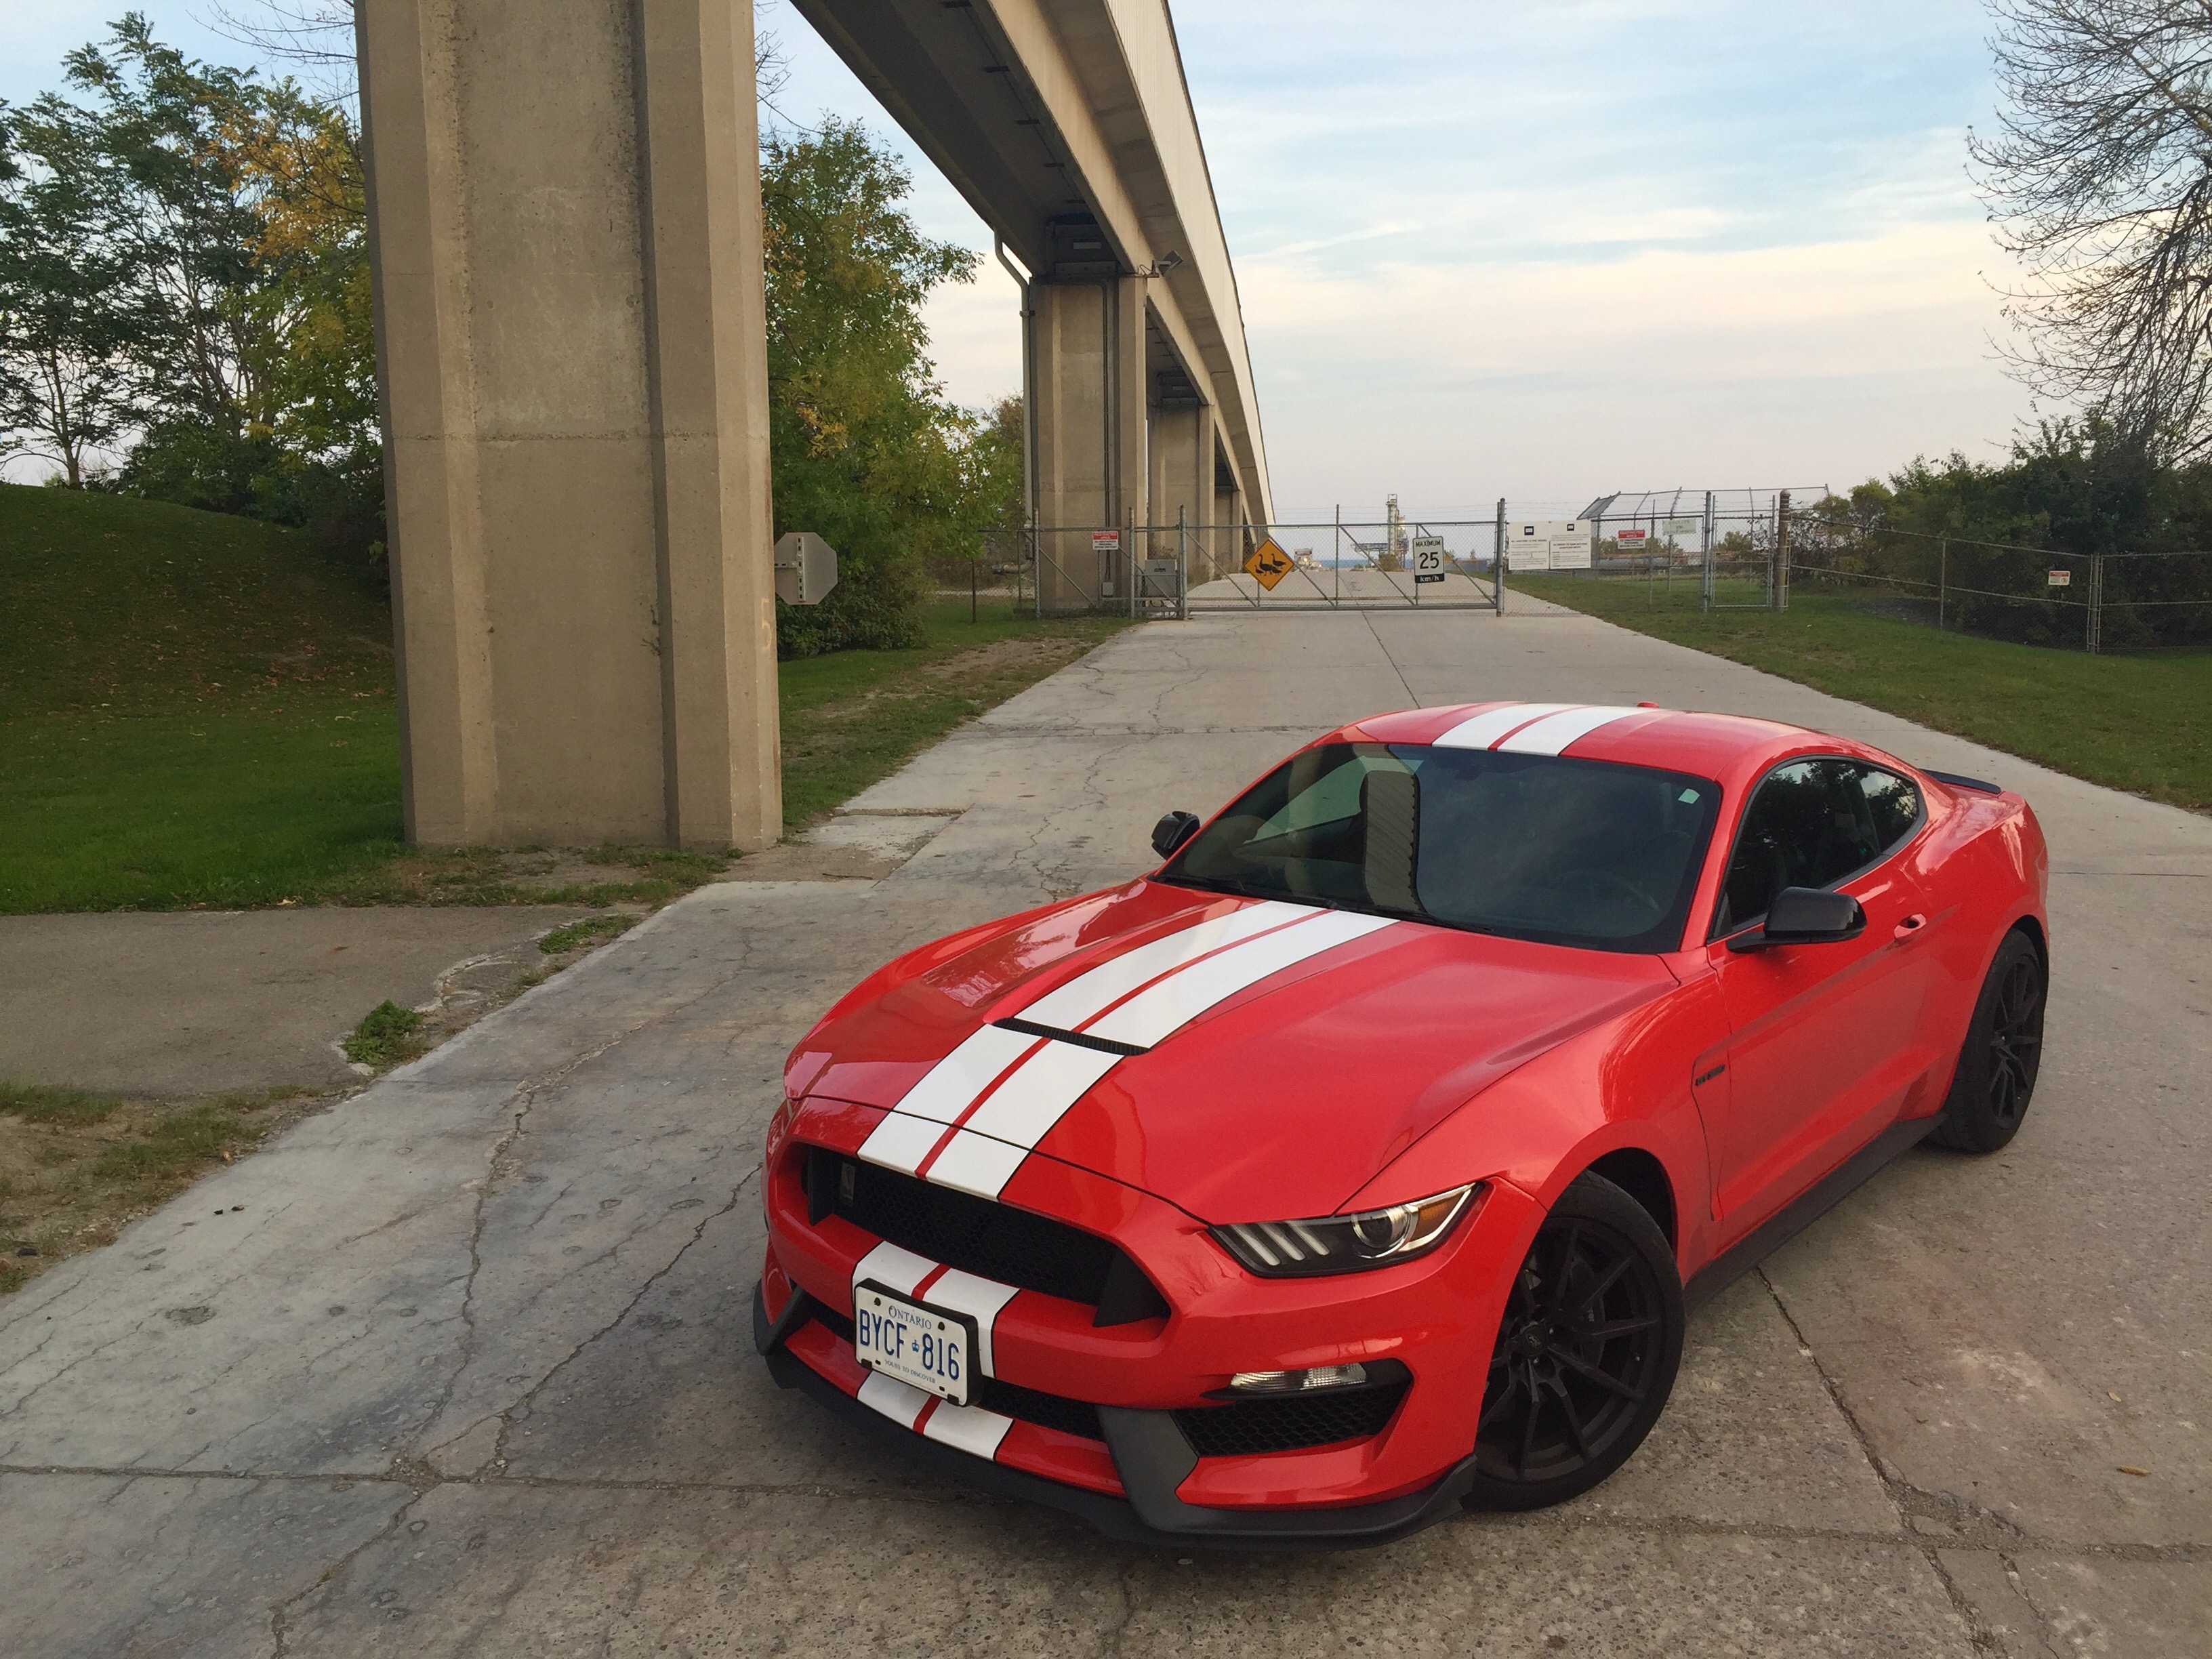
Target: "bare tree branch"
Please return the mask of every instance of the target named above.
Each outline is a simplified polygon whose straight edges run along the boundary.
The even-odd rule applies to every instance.
[[[1971,153],[2002,244],[2020,263],[2024,280],[2007,295],[2006,313],[2027,341],[2009,354],[2014,375],[2045,395],[2079,403],[2127,439],[2176,461],[2212,453],[2212,0],[1991,0],[1999,30],[1992,46],[2003,104],[1995,135],[1971,139]]]

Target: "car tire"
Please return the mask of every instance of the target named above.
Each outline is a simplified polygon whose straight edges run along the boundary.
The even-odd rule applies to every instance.
[[[2008,1145],[2018,1131],[2030,1103],[2039,1068],[2048,978],[2040,952],[2024,932],[2015,929],[2001,944],[1978,995],[1951,1088],[1933,1137],[1938,1145],[1962,1152],[1989,1154]]]
[[[1601,1483],[1632,1456],[1663,1411],[1678,1370],[1686,1322],[1678,1270],[1668,1240],[1651,1216],[1619,1186],[1588,1172],[1570,1185],[1543,1222],[1511,1288],[1494,1349],[1476,1430],[1476,1475],[1466,1504],[1474,1509],[1527,1510],[1564,1502]]]

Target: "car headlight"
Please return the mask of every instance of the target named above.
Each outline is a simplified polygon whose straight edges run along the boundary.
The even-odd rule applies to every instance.
[[[1262,1277],[1289,1277],[1340,1273],[1393,1265],[1426,1253],[1443,1241],[1482,1188],[1477,1182],[1425,1200],[1353,1214],[1280,1222],[1233,1224],[1210,1228],[1211,1235],[1246,1269]]]

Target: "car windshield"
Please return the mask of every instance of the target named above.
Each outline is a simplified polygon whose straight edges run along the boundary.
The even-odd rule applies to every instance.
[[[1719,787],[1705,779],[1647,768],[1552,757],[1420,745],[1324,744],[1296,755],[1231,805],[1169,862],[1163,880],[1213,890],[1324,904],[1550,943],[1620,951],[1648,952],[1677,948],[1719,803]]]

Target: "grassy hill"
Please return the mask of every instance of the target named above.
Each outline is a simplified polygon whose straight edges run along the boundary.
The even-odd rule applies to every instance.
[[[489,852],[426,853],[404,848],[390,605],[362,572],[331,562],[298,531],[125,497],[0,483],[0,913],[135,908],[243,907],[295,902],[658,901],[711,876],[725,861],[653,848],[591,848],[605,880],[550,885],[520,873],[527,865]],[[835,807],[959,723],[1034,682],[1120,626],[1109,617],[1038,623],[988,605],[972,623],[965,597],[925,614],[926,645],[902,652],[839,653],[782,665],[787,821],[794,828]]]
[[[392,687],[390,606],[362,574],[319,556],[303,532],[258,521],[131,498],[21,485],[0,485],[0,708],[11,719],[31,713],[150,712],[265,702],[302,689],[388,699]]]
[[[273,903],[392,858],[401,831],[389,605],[362,574],[325,559],[299,531],[160,503],[37,487],[0,485],[0,910]]]

